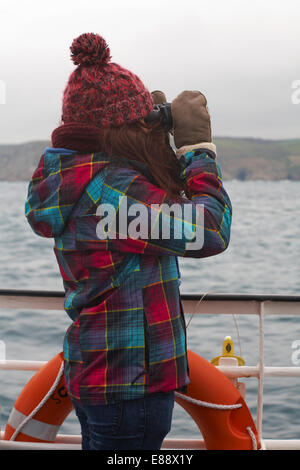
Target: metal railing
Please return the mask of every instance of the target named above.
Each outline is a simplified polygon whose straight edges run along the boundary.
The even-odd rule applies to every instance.
[[[266,316],[273,315],[281,316],[300,315],[300,296],[268,295],[210,294],[204,295],[185,294],[181,295],[184,312],[188,314],[237,315],[256,315],[259,319],[259,360],[256,366],[217,366],[228,378],[243,378],[254,377],[258,378],[257,411],[256,424],[260,441],[265,449],[300,449],[300,440],[263,440],[262,433],[263,401],[264,379],[268,377],[300,377],[300,367],[267,367],[264,363],[264,320]],[[48,291],[0,290],[0,309],[20,309],[53,310],[63,310],[64,292]],[[0,441],[0,449],[30,448],[41,449],[57,448],[70,449],[80,449],[80,436],[70,436],[58,435],[55,444],[48,444]],[[37,371],[46,363],[42,361],[4,360],[0,362],[0,370],[20,370]],[[162,449],[201,449],[206,448],[202,439],[165,439]]]

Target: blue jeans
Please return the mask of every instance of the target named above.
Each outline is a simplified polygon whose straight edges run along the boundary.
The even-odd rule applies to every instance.
[[[156,393],[147,395],[145,398],[135,400],[121,401],[115,404],[107,405],[83,405],[73,401],[75,411],[81,425],[82,445],[82,450],[139,450],[143,449],[152,450],[159,450],[165,437],[171,429],[172,416],[174,405],[174,392],[168,393]]]

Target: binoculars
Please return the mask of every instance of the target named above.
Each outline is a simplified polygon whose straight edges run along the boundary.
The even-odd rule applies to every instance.
[[[160,122],[160,123],[165,130],[169,132],[172,130],[173,126],[173,121],[171,111],[171,103],[165,103],[161,104],[156,104],[150,114],[145,117],[144,119],[146,123],[153,123]]]

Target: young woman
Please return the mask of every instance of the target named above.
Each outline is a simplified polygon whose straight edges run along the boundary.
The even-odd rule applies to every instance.
[[[52,132],[52,147],[46,149],[29,184],[26,215],[34,231],[41,236],[54,238],[54,247],[65,290],[65,310],[73,322],[65,335],[64,350],[66,385],[81,425],[83,449],[153,449],[160,449],[163,439],[170,430],[175,390],[184,391],[189,382],[184,318],[180,302],[178,256],[199,258],[215,255],[225,250],[229,242],[231,219],[231,203],[223,185],[214,145],[211,141],[210,119],[205,98],[199,91],[184,91],[171,104],[173,127],[172,132],[177,150],[176,154],[170,146],[167,132],[160,123],[148,124],[148,117],[156,102],[165,98],[162,93],[150,93],[135,74],[110,61],[110,52],[104,38],[88,32],[74,40],[71,47],[72,58],[77,67],[71,74],[63,95],[62,124]]]

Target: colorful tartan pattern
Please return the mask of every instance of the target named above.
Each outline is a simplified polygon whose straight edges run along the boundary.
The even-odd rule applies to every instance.
[[[180,389],[189,383],[184,319],[180,301],[177,256],[200,258],[217,254],[225,250],[229,242],[232,210],[230,200],[223,186],[220,169],[209,150],[194,150],[181,157],[182,175],[187,181],[193,199],[176,201],[169,199],[164,191],[154,185],[146,168],[129,161],[112,159],[102,154],[79,155],[62,149],[45,151],[30,183],[25,213],[34,231],[40,235],[55,238],[55,252],[66,291],[65,310],[73,321],[66,334],[64,343],[65,373],[68,390],[73,398],[89,404],[112,403],[119,400],[140,398],[148,393]],[[125,200],[128,209],[138,202],[145,208],[146,219],[157,221],[158,238],[151,238],[151,228],[144,239],[132,239],[124,234],[124,224],[117,222],[115,226],[115,238],[98,239],[96,229],[101,217],[96,213],[100,203],[111,204],[120,212]],[[196,204],[204,204],[204,246],[197,250],[186,250],[186,242],[190,240],[195,230],[197,214]],[[170,207],[174,202],[190,205],[193,221],[180,219],[153,208],[152,204],[167,203]],[[163,239],[161,231],[165,218],[171,223],[171,239]],[[182,238],[175,238],[174,230],[181,230]]]

